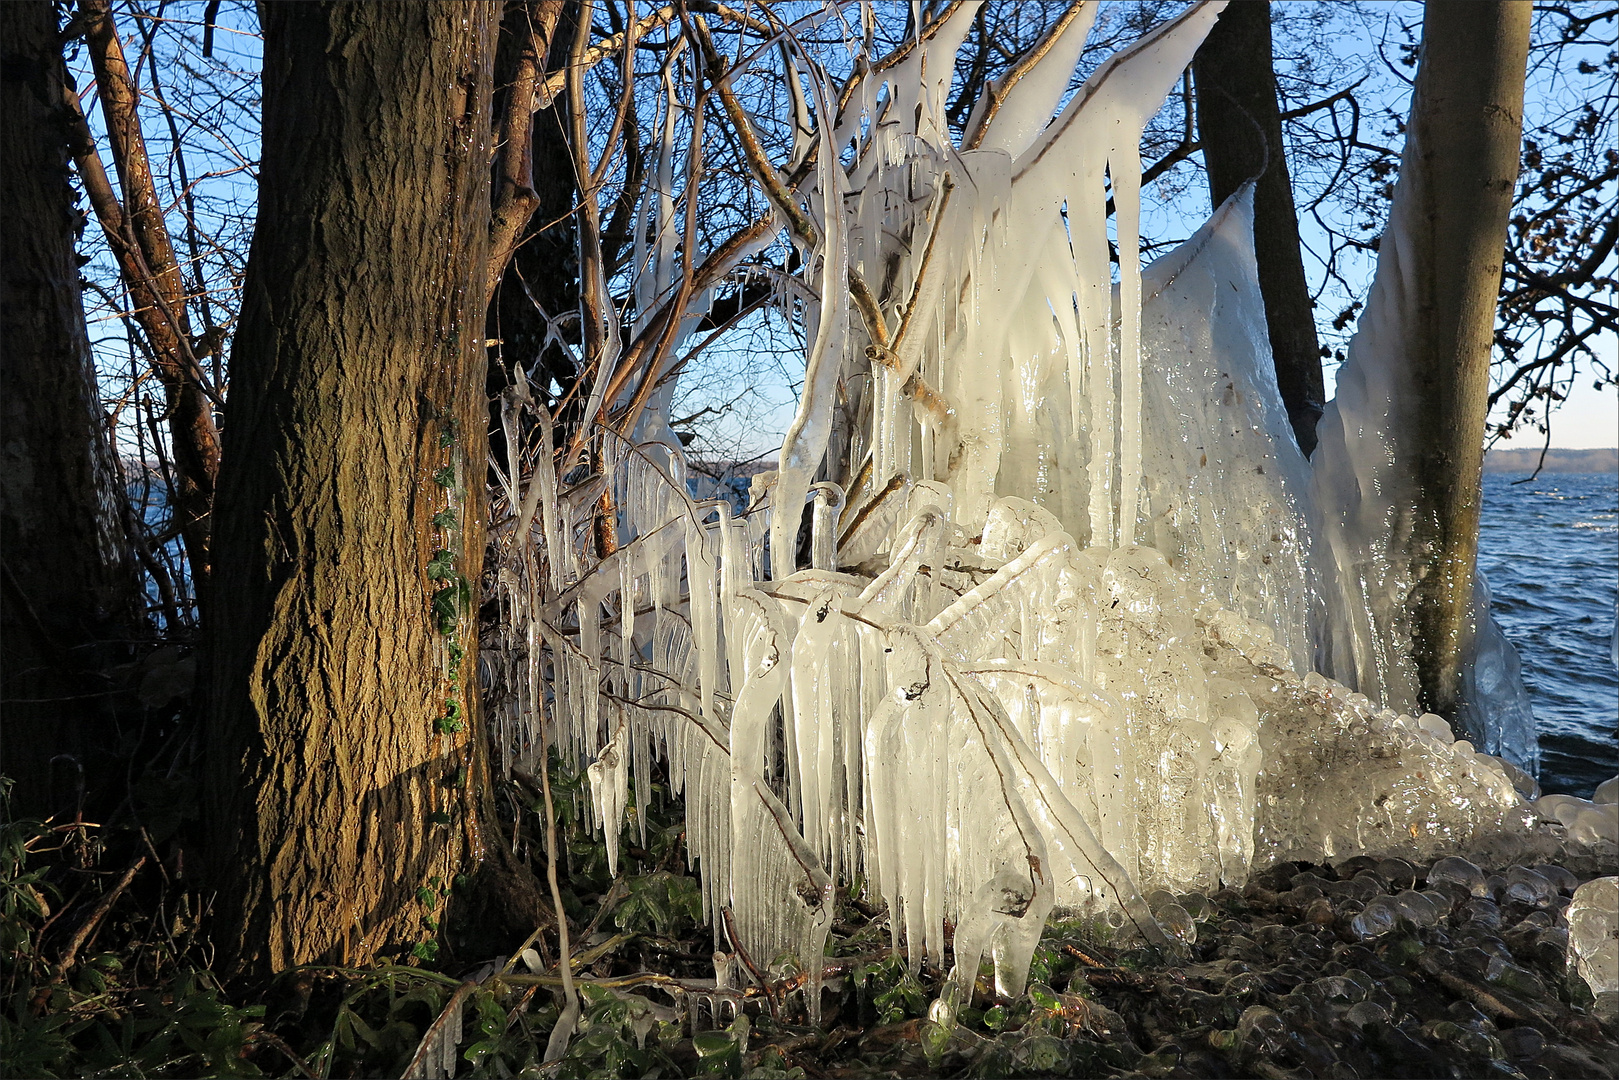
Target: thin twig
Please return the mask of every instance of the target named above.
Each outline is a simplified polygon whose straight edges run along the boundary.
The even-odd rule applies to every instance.
[[[753,979],[765,994],[768,1007],[773,1017],[777,1017],[777,1010],[774,995],[770,993],[770,985],[760,970],[755,964],[742,944],[735,927],[731,907],[727,905],[721,908],[727,938]]]
[[[579,999],[573,983],[568,921],[562,901],[557,873],[557,843],[556,816],[549,775],[549,756],[550,742],[543,698],[535,703],[540,712],[541,750],[540,776],[546,815],[546,833],[547,879],[557,917],[561,987],[566,1005],[548,1043],[545,1054],[545,1062],[557,1060],[564,1053],[580,1013]]]

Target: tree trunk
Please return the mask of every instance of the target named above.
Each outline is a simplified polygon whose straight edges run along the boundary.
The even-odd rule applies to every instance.
[[[1412,459],[1420,505],[1414,548],[1420,560],[1413,609],[1414,651],[1425,708],[1449,717],[1455,710],[1462,663],[1472,638],[1472,608],[1480,510],[1483,449],[1496,304],[1501,282],[1507,224],[1519,165],[1526,64],[1532,7],[1528,0],[1430,0],[1425,9],[1423,37],[1408,138],[1417,150],[1402,161],[1400,185],[1412,184],[1415,304],[1414,331],[1408,345],[1416,414],[1423,418]]]
[[[473,792],[477,772],[476,613],[467,602],[482,555],[486,450],[483,327],[488,248],[491,73],[500,4],[436,0],[407,4],[263,4],[265,42],[263,154],[258,218],[232,360],[231,420],[215,513],[215,574],[206,617],[211,625],[209,783],[215,813],[214,864],[228,901],[218,937],[229,968],[239,972],[274,970],[321,959],[355,962],[431,951],[442,895],[481,845]]]
[[[503,436],[499,428],[498,394],[511,383],[510,365],[519,363],[547,396],[553,379],[564,394],[578,375],[566,348],[548,339],[549,319],[559,319],[557,328],[570,343],[580,340],[577,316],[579,298],[574,209],[579,198],[566,136],[569,115],[566,95],[560,95],[532,115],[526,164],[527,198],[520,204],[525,212],[522,222],[506,222],[516,226],[515,243],[501,245],[499,235],[492,237],[492,294],[486,330],[488,338],[499,343],[491,349],[488,391],[491,400],[491,436],[497,443],[497,459],[505,468]],[[507,113],[509,96],[519,93],[518,81],[527,76],[522,49],[524,28],[534,25],[536,53],[542,40],[550,55],[537,57],[540,69],[559,67],[576,31],[578,4],[546,3],[508,6],[496,68],[495,114]],[[495,186],[509,195],[513,180],[496,175]],[[498,165],[509,166],[515,151],[504,147]],[[495,224],[503,221],[497,206]],[[503,260],[501,247],[510,248]]]
[[[141,619],[141,592],[121,522],[119,474],[105,427],[82,306],[75,238],[82,226],[67,168],[70,119],[62,108],[65,79],[54,6],[46,0],[0,5],[0,41],[5,49],[0,92],[0,256],[4,269],[0,322],[6,362],[0,368],[0,425],[4,460],[0,472],[0,547],[5,597],[0,605],[0,668],[5,725],[0,768],[15,781],[14,810],[43,816],[63,808],[78,782],[96,774],[86,755],[111,743],[105,683],[92,675],[110,661],[101,643],[133,634]],[[57,762],[66,769],[53,788],[53,760],[61,754],[77,760]]]
[[[1199,136],[1207,168],[1212,204],[1217,208],[1246,181],[1257,178],[1254,200],[1254,229],[1259,278],[1279,389],[1299,446],[1307,457],[1313,452],[1325,400],[1322,369],[1312,303],[1303,268],[1297,219],[1285,155],[1272,54],[1269,0],[1231,0],[1194,58]]]

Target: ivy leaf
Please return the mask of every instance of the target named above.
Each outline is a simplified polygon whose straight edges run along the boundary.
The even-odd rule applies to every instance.
[[[1036,1006],[1049,1011],[1056,1011],[1061,1009],[1061,1004],[1055,992],[1050,988],[1037,983],[1031,985],[1028,990],[1029,997]]]
[[[711,1030],[697,1033],[693,1038],[693,1046],[700,1057],[712,1057],[727,1053],[736,1045],[729,1032]]]
[[[441,633],[447,635],[453,632],[457,621],[470,605],[471,593],[468,583],[457,574],[453,581],[433,594],[431,605],[435,621]]]
[[[432,580],[449,581],[454,579],[456,575],[454,552],[447,549],[438,549],[426,566],[427,577]]]

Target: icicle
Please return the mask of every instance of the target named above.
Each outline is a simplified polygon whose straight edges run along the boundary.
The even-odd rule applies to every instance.
[[[822,269],[820,315],[809,357],[799,408],[783,440],[779,461],[779,475],[773,505],[783,510],[773,518],[771,541],[773,579],[784,579],[794,571],[799,511],[814,474],[826,450],[849,317],[847,230],[840,212],[844,179],[836,152],[823,133],[818,162],[818,181],[827,207],[831,208],[822,224],[821,249],[815,252]],[[828,102],[816,81],[817,107],[825,117]]]
[[[616,877],[619,849],[619,834],[625,809],[628,804],[628,751],[627,742],[628,722],[626,718],[618,724],[612,737],[596,759],[586,768],[593,808],[597,822],[602,828],[606,844],[609,874]]]

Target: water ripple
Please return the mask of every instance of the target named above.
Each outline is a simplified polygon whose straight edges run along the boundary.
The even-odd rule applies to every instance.
[[[1609,658],[1619,586],[1619,483],[1614,474],[1544,476],[1531,483],[1514,485],[1509,475],[1486,474],[1480,538],[1480,564],[1491,584],[1495,616],[1520,653],[1537,720],[1542,748],[1541,781],[1545,789],[1588,796],[1597,783],[1619,772],[1619,675]]]

